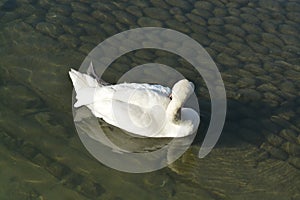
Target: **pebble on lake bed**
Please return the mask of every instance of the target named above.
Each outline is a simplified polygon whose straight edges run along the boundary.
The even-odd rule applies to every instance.
[[[151,26],[169,28],[185,33],[201,44],[215,61],[224,81],[229,108],[225,126],[223,138],[231,140],[230,135],[237,133],[238,142],[228,144],[222,140],[209,157],[218,162],[230,180],[227,184],[235,184],[231,188],[213,177],[216,182],[201,183],[208,178],[205,174],[186,169],[193,166],[197,169],[206,165],[207,169],[221,169],[213,162],[205,162],[198,166],[198,157],[192,158],[189,151],[179,160],[168,167],[175,173],[169,173],[157,182],[155,178],[149,176],[145,189],[149,186],[162,193],[164,198],[179,199],[189,191],[193,191],[193,186],[184,192],[181,186],[188,187],[184,182],[173,185],[163,181],[171,177],[175,180],[176,176],[203,184],[213,184],[204,189],[211,193],[208,198],[233,199],[243,199],[248,194],[259,191],[259,195],[266,195],[260,198],[283,198],[276,196],[297,189],[299,184],[289,181],[297,178],[292,172],[300,169],[300,118],[299,94],[300,76],[299,57],[300,51],[299,38],[300,6],[299,1],[269,0],[259,0],[255,1],[243,0],[230,1],[222,0],[189,1],[173,0],[147,0],[91,2],[84,0],[75,1],[61,0],[17,0],[16,6],[10,11],[0,10],[1,33],[3,49],[0,70],[0,96],[6,96],[0,103],[3,109],[9,109],[8,114],[39,125],[43,128],[25,127],[27,131],[6,125],[3,121],[14,121],[14,117],[7,119],[3,114],[2,126],[16,136],[16,138],[3,137],[1,126],[0,134],[2,143],[7,143],[7,147],[13,148],[30,163],[42,169],[62,185],[72,190],[77,194],[93,199],[99,196],[112,186],[103,181],[105,187],[100,184],[105,176],[97,171],[90,161],[73,149],[82,147],[76,133],[69,127],[73,127],[69,98],[71,90],[66,74],[69,68],[79,66],[86,55],[98,44],[110,36],[132,28]],[[201,77],[185,62],[174,55],[163,51],[136,51],[129,55],[120,57],[103,76],[110,82],[115,82],[126,72],[138,64],[149,62],[157,62],[171,66],[194,81],[200,99],[209,99],[209,94]],[[251,179],[251,173],[240,174],[231,172],[242,166],[248,161],[255,178]],[[65,126],[64,120],[51,120],[49,112],[61,114],[63,119],[69,119],[71,125]],[[162,44],[163,46],[189,52],[174,41]],[[74,164],[87,160],[86,168],[89,173],[83,173]],[[55,159],[58,146],[68,158],[63,160]],[[37,141],[34,146],[27,144],[41,137],[46,138],[47,146]],[[167,71],[157,75],[145,70],[143,75],[152,76],[167,77]],[[146,37],[139,35],[129,37],[142,44]],[[117,48],[107,49],[105,56],[115,53],[121,45]],[[26,133],[30,141],[25,145],[20,145]],[[261,180],[273,180],[275,186],[261,182]],[[224,155],[228,158],[229,150],[233,150],[232,159],[223,159]],[[237,195],[236,188],[249,191]],[[248,159],[248,153],[255,153],[255,159]],[[44,105],[51,106],[50,111],[41,111],[40,107],[49,109]],[[199,199],[199,193],[188,192],[193,196]],[[236,165],[236,159],[240,153],[241,162]],[[62,141],[63,146],[55,142],[50,146],[52,141]],[[111,198],[109,191],[103,198]],[[260,183],[251,186],[254,179]],[[198,140],[191,148],[198,147]],[[292,173],[287,179],[285,172]],[[290,195],[288,199],[299,199]],[[214,79],[214,75],[209,75],[209,79]],[[247,145],[256,152],[249,151]],[[96,182],[98,175],[100,182]],[[208,108],[209,104],[202,107]]]
[[[162,23],[160,21],[153,19],[152,19],[148,17],[142,17],[140,18],[139,18],[137,22],[140,26],[145,27],[162,27]]]
[[[288,158],[288,154],[282,150],[278,148],[276,148],[268,144],[264,143],[261,146],[261,148],[265,150],[269,153],[275,158],[282,160],[287,160]]]
[[[300,157],[300,145],[298,144],[293,143],[289,142],[287,142],[283,144],[282,147],[289,155],[296,156]]]
[[[61,27],[57,26],[56,26],[53,24],[46,22],[41,22],[37,24],[36,27],[37,30],[43,33],[53,37],[57,37],[63,33],[63,29]]]

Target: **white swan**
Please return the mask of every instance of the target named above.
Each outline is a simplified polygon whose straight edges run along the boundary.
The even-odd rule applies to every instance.
[[[190,108],[181,108],[185,102],[193,92],[195,86],[186,79],[180,80],[173,86],[172,91],[168,87],[164,87],[159,85],[155,85],[132,83],[125,83],[113,85],[108,85],[101,81],[95,74],[91,63],[91,66],[88,71],[90,75],[81,73],[73,69],[69,72],[76,94],[77,101],[73,107],[87,106],[96,117],[101,118],[108,123],[127,131],[137,135],[149,137],[184,137],[195,133],[200,123],[200,119],[197,112]]]

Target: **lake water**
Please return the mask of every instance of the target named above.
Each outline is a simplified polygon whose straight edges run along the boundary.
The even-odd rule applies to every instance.
[[[207,0],[203,1],[189,0],[122,0],[118,1],[58,0],[0,0],[0,178],[0,199],[103,199],[112,200],[169,199],[175,200],[190,199],[221,200],[284,199],[295,200],[300,199],[300,39],[300,2],[296,0]],[[121,76],[135,66],[151,62],[165,64],[177,70],[195,83],[195,90],[202,114],[201,125],[192,146],[176,161],[167,167],[150,173],[133,174],[121,172],[105,166],[90,155],[81,142],[75,129],[72,113],[72,84],[68,76],[70,68],[78,69],[85,58],[93,48],[108,37],[129,29],[149,26],[168,28],[184,33],[200,43],[215,61],[223,79],[226,91],[228,105],[225,126],[218,144],[207,157],[200,160],[197,156],[209,123],[210,101],[208,91],[202,79],[188,62],[176,55],[162,50],[150,49],[137,50],[126,54],[115,60],[104,74],[102,79],[115,84]],[[118,136],[117,128],[106,126],[108,132],[115,144],[124,145],[131,150],[144,150],[154,145],[163,145],[166,141],[155,141],[133,140],[123,135]]]

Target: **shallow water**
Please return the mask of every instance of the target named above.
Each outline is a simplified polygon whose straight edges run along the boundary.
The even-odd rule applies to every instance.
[[[210,199],[214,200],[241,199],[290,199],[295,200],[300,198],[300,94],[300,64],[299,60],[300,48],[299,28],[300,18],[300,1],[272,0],[246,0],[230,1],[224,0],[194,1],[167,0],[163,1],[151,0],[118,1],[20,0],[10,1],[0,0],[0,149],[0,199],[179,199]],[[120,172],[105,166],[92,157],[83,146],[76,132],[72,116],[72,86],[67,73],[70,68],[78,69],[86,56],[98,43],[117,33],[134,27],[154,26],[174,29],[188,35],[200,43],[215,61],[221,73],[225,85],[228,104],[226,122],[219,143],[205,159],[198,159],[197,154],[209,123],[210,103],[208,91],[201,77],[197,75],[191,65],[177,55],[160,50],[148,49],[134,51],[118,58],[104,74],[103,79],[114,84],[127,71],[137,65],[152,62],[158,62],[172,67],[194,82],[201,112],[205,114],[196,138],[187,152],[178,160],[166,168],[154,172],[142,174],[132,174]],[[117,129],[106,125],[109,134],[116,144],[127,146],[130,150],[137,151],[151,149],[151,145],[163,145],[166,141],[152,142],[131,139],[125,136],[116,137]]]

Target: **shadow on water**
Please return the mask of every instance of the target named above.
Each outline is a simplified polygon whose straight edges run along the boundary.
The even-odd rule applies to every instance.
[[[13,11],[18,7],[18,5],[17,0],[8,0],[1,6],[0,10],[5,11],[10,11],[8,12]]]

